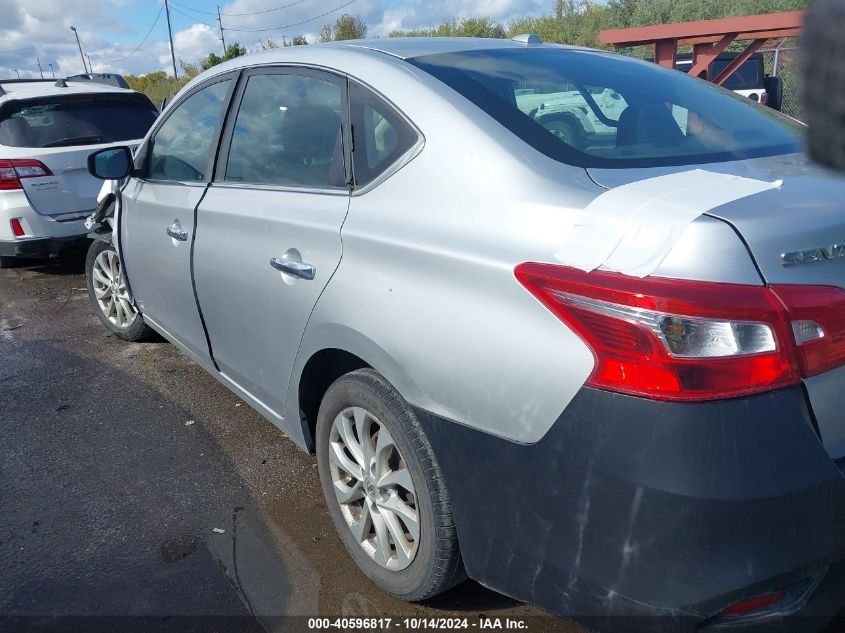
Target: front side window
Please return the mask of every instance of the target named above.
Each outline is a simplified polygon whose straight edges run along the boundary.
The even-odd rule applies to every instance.
[[[176,181],[187,182],[204,180],[207,173],[212,145],[219,124],[222,118],[228,92],[234,79],[226,79],[203,88],[180,103],[158,130],[153,138],[148,160],[147,177],[154,180]]]
[[[332,81],[308,76],[275,73],[252,75],[246,85],[233,129],[225,175],[226,181],[294,187],[317,188],[343,187],[345,183],[342,144],[343,91],[340,85]]]
[[[370,183],[386,171],[418,141],[418,134],[414,129],[395,109],[369,90],[355,83],[350,83],[350,96],[353,136],[353,159],[355,184],[359,187]]]
[[[719,87],[657,65],[607,53],[541,48],[533,49],[501,49],[430,55],[408,60],[452,88],[533,147],[558,161],[585,167],[641,167],[719,162],[783,154],[800,151],[801,127],[780,114]]]

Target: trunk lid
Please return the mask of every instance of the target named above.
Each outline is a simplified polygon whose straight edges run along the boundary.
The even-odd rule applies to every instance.
[[[90,175],[87,168],[87,158],[93,152],[106,147],[128,145],[134,148],[139,141],[69,147],[47,148],[4,148],[4,158],[32,158],[41,161],[53,174],[49,176],[23,178],[21,182],[25,193],[33,209],[39,214],[53,216],[90,214],[96,206],[96,199],[103,182]]]
[[[766,181],[784,181],[781,187],[740,199],[706,211],[708,215],[722,219],[735,227],[746,242],[767,283],[795,283],[845,286],[845,250],[829,252],[830,258],[820,253],[817,261],[794,265],[784,265],[782,254],[830,247],[839,244],[845,245],[845,177],[811,164],[801,153],[782,156],[705,165],[634,169],[589,169],[590,176],[601,186],[611,188],[648,178],[695,169],[700,169]],[[691,196],[690,205],[695,206],[696,199]]]
[[[845,287],[845,178],[811,163],[800,153],[759,159],[706,165],[633,169],[588,169],[590,176],[600,185],[611,189],[632,182],[677,172],[699,169],[768,181],[783,180],[782,187],[740,199],[706,211],[707,215],[722,219],[735,227],[746,243],[766,282],[772,284],[809,284]],[[825,446],[832,457],[837,459],[845,456],[845,391],[842,386],[845,375],[845,366],[805,380],[808,396]],[[690,205],[695,205],[695,199],[691,196]]]
[[[103,148],[124,145],[136,145],[156,119],[157,112],[147,96],[132,91],[88,86],[84,88],[66,86],[49,88],[47,92],[34,90],[14,91],[0,105],[0,159],[29,159],[41,161],[53,174],[48,176],[22,178],[21,183],[31,205],[38,214],[54,216],[89,214],[95,207],[97,194],[102,183],[87,173],[87,158],[93,152]]]

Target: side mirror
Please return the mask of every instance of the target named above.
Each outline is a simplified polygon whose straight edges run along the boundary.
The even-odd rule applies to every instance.
[[[126,177],[132,169],[133,163],[133,158],[131,150],[128,147],[122,146],[120,147],[108,148],[100,150],[89,155],[87,163],[89,173],[98,179],[109,180],[118,180]]]

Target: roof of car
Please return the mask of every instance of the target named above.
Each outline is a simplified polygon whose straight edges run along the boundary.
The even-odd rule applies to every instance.
[[[77,94],[105,93],[132,94],[134,91],[113,86],[86,81],[79,82],[67,81],[65,87],[57,87],[54,81],[36,82],[5,82],[0,78],[0,85],[5,93],[0,96],[0,104],[10,100]]]
[[[529,45],[509,39],[446,37],[392,37],[386,38],[333,42],[327,45],[335,47],[350,47],[363,48],[382,52],[403,59],[407,59],[430,54],[463,52],[473,50],[512,49],[523,49],[529,46],[533,47],[537,45]],[[544,46],[560,46],[551,44],[544,44]]]

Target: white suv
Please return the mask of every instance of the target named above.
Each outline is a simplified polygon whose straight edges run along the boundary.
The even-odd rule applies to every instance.
[[[134,91],[99,82],[94,80],[0,80],[0,267],[8,266],[14,257],[56,257],[64,251],[86,245],[87,232],[84,222],[94,208],[101,183],[87,173],[87,157],[92,151],[113,145],[132,145],[145,135],[157,116],[156,108],[147,97]]]

